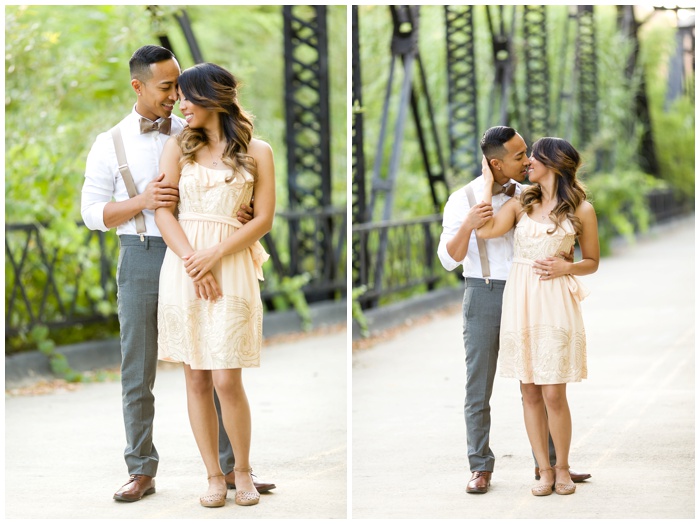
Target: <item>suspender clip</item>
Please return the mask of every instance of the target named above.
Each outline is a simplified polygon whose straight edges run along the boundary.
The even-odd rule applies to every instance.
[[[144,234],[142,233],[139,234],[140,240],[142,242],[144,242],[145,241]]]

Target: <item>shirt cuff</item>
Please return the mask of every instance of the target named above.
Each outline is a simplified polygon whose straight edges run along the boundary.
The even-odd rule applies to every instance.
[[[437,252],[439,258],[442,265],[446,270],[451,271],[458,267],[462,262],[460,261],[455,261],[449,254],[446,246],[446,242],[440,241]]]
[[[110,228],[106,227],[104,221],[104,209],[108,202],[95,202],[84,208],[81,213],[85,224],[90,230],[99,230],[105,232],[109,231]]]

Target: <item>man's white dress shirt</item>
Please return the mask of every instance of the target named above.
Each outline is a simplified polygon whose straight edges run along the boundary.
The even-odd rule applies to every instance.
[[[463,268],[463,276],[473,278],[483,278],[476,237],[476,233],[473,230],[469,243],[467,255],[464,260],[456,261],[449,254],[447,250],[447,243],[456,235],[470,208],[464,186],[451,194],[445,206],[443,213],[443,227],[437,253],[444,268],[451,271],[461,264]],[[513,257],[514,228],[501,237],[485,240],[486,249],[490,267],[490,279],[506,280],[511,268]],[[467,184],[473,188],[476,204],[480,203],[483,198],[484,181],[482,175]],[[511,197],[504,194],[499,194],[492,197],[492,203],[494,214],[498,212],[501,208]],[[515,197],[519,196],[521,189],[520,183],[510,181],[516,184]]]
[[[87,157],[85,176],[81,199],[81,213],[86,226],[92,230],[109,231],[104,222],[104,207],[113,199],[117,202],[128,200],[129,195],[119,170],[114,144],[111,132],[107,131],[98,135]],[[171,135],[166,135],[156,131],[141,134],[139,123],[141,116],[136,112],[135,105],[133,111],[118,124],[122,135],[128,165],[138,193],[142,193],[150,182],[159,175],[160,157],[165,143],[169,137],[179,134],[185,126],[186,121],[172,114],[171,119]],[[143,209],[147,236],[161,236],[155,222],[153,210]],[[135,220],[133,218],[117,227],[117,234],[137,234]]]

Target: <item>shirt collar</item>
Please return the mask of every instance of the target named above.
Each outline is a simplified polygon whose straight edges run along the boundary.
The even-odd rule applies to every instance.
[[[160,117],[154,121],[144,116],[137,112],[136,108],[136,104],[135,103],[132,109],[132,116],[134,116],[137,122],[140,118],[145,118],[151,121],[155,122],[159,122],[165,119],[161,117]]]

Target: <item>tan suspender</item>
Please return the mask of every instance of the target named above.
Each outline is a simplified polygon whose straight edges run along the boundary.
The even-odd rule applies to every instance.
[[[490,268],[484,239],[476,237],[479,254],[482,270],[482,274],[486,282],[489,283],[490,279]],[[473,189],[470,185],[465,186],[465,191],[470,208],[476,206],[476,201]]]
[[[131,174],[127,162],[125,150],[120,130],[118,125],[111,129],[118,164],[118,168],[121,174],[130,198],[134,197],[138,194]],[[146,232],[145,221],[142,211],[134,216],[137,232],[140,236],[142,241],[144,240],[144,233]]]

